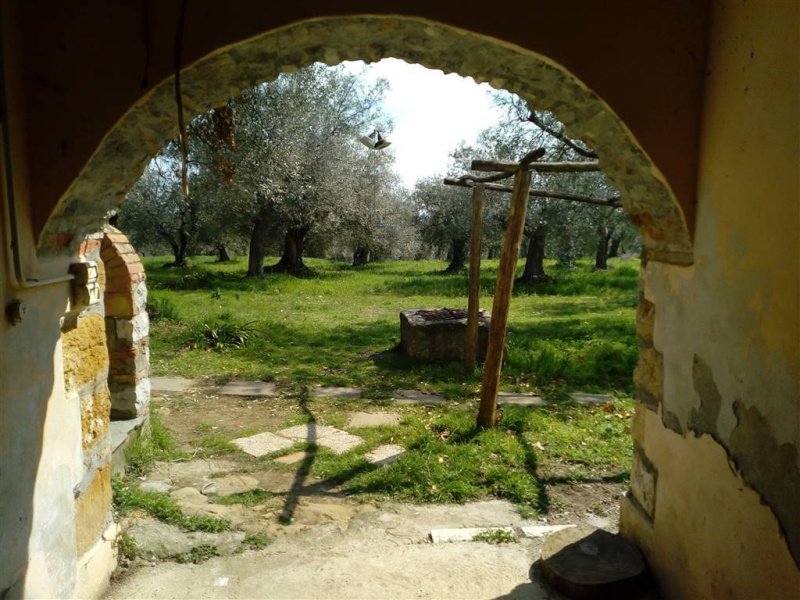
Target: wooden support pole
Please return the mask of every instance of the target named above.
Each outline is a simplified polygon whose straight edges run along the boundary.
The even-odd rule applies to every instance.
[[[501,369],[506,336],[509,307],[516,273],[516,268],[526,216],[531,175],[530,170],[518,170],[515,175],[508,226],[506,231],[495,290],[486,359],[485,360],[480,405],[477,422],[479,428],[490,428],[494,426],[496,414],[496,399]]]
[[[592,172],[601,171],[600,166],[598,161],[574,161],[552,162],[531,162],[520,166],[520,163],[507,161],[489,160],[474,160],[471,164],[470,170],[484,172],[493,172],[512,173],[521,169],[526,170],[530,170],[542,173],[585,172]]]
[[[470,257],[469,276],[469,290],[467,324],[467,334],[465,360],[465,371],[468,376],[472,376],[474,373],[478,350],[479,326],[480,280],[481,248],[482,225],[484,209],[484,194],[482,185],[476,185],[473,189]]]
[[[604,199],[600,198],[595,198],[583,195],[544,189],[531,188],[528,193],[532,197],[548,198],[595,205],[616,208],[621,207],[621,199],[618,195]],[[469,178],[444,178],[444,184],[451,186],[471,188],[479,184],[474,182]],[[486,190],[509,193],[513,191],[512,187],[491,183],[480,183]]]

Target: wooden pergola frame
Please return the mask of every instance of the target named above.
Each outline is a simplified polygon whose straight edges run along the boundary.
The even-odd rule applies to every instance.
[[[467,323],[467,344],[465,356],[465,369],[468,374],[473,374],[477,357],[480,286],[480,253],[484,204],[484,190],[512,193],[508,222],[503,244],[494,296],[477,423],[480,428],[491,428],[495,425],[498,389],[507,330],[508,314],[526,216],[529,197],[549,198],[615,208],[622,206],[618,196],[605,199],[529,187],[532,173],[596,172],[601,170],[598,161],[572,162],[536,162],[546,153],[543,147],[529,153],[518,162],[491,160],[474,160],[470,170],[495,173],[482,177],[467,175],[457,178],[445,178],[444,185],[473,188]],[[513,186],[509,187],[495,183],[513,177]]]

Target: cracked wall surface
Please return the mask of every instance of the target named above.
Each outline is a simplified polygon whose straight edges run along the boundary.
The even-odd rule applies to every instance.
[[[642,349],[637,375],[638,406],[633,433],[638,452],[651,463],[635,460],[629,501],[624,503],[621,530],[641,544],[667,597],[764,597],[792,597],[800,587],[800,352],[800,245],[798,241],[800,184],[797,176],[800,148],[797,102],[800,91],[800,47],[783,43],[791,24],[800,25],[799,6],[765,2],[719,6],[715,9],[699,187],[694,265],[680,266],[650,262],[643,268],[643,291],[646,301],[640,308],[639,332]],[[651,472],[657,472],[654,494],[647,487]],[[733,35],[747,23],[747,34]],[[653,511],[645,510],[652,496]]]

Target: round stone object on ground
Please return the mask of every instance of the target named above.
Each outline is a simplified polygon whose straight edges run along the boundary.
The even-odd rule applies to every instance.
[[[640,597],[646,586],[646,567],[640,551],[631,543],[619,536],[601,529],[596,529],[585,525],[559,531],[549,535],[543,544],[541,558],[541,571],[545,579],[560,592],[571,598],[579,599],[626,598]]]

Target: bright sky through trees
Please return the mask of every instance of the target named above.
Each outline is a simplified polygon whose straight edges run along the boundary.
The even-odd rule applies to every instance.
[[[385,96],[385,110],[394,122],[394,130],[388,137],[396,157],[395,168],[407,187],[412,188],[416,180],[427,175],[444,172],[448,162],[448,153],[456,147],[460,141],[473,142],[479,131],[497,122],[500,112],[494,107],[488,84],[476,84],[473,79],[451,74],[390,58],[364,67],[364,62],[346,62],[345,67],[355,72],[365,71],[364,76],[369,80],[380,78],[388,80],[390,87]]]

